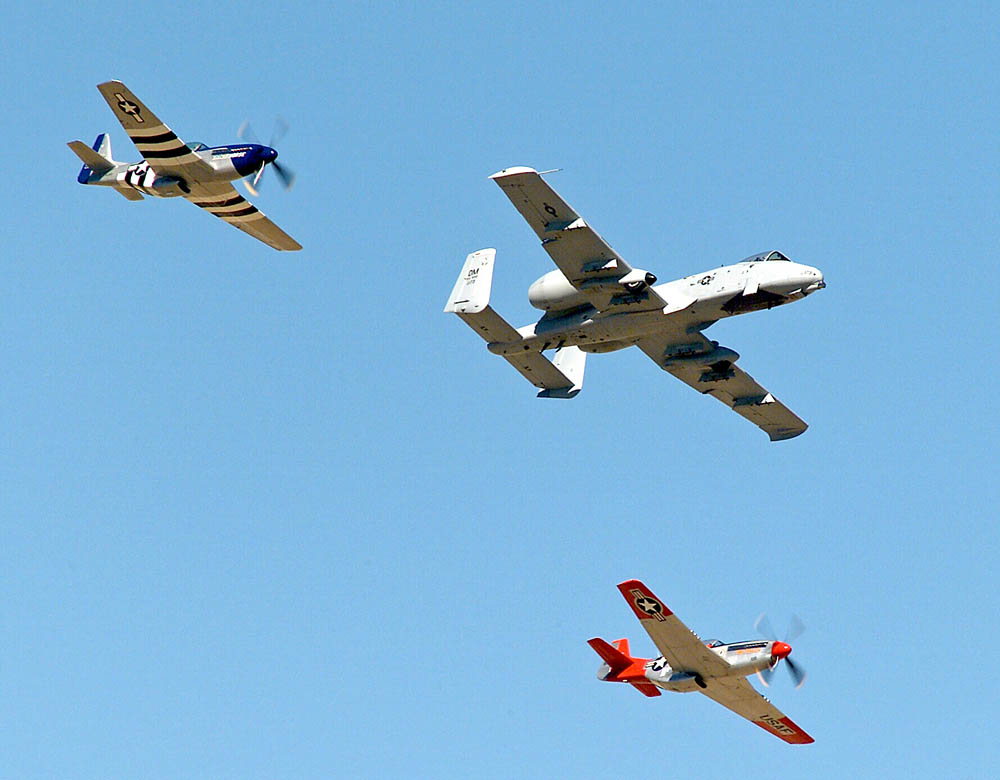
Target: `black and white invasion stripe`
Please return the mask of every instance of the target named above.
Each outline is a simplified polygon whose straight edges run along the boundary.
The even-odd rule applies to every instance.
[[[145,159],[151,161],[154,166],[160,161],[175,165],[182,165],[197,162],[201,159],[196,155],[166,126],[162,124],[154,126],[128,130],[128,135]]]
[[[212,198],[189,198],[192,203],[226,221],[232,223],[241,223],[255,220],[265,217],[260,211],[235,191]]]

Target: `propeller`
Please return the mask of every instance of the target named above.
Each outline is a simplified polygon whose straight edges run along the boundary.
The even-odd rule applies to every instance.
[[[772,650],[772,665],[767,669],[757,672],[757,676],[765,686],[769,688],[776,666],[783,659],[797,689],[805,683],[806,671],[799,665],[794,663],[789,656],[791,649],[789,643],[799,637],[805,630],[805,625],[801,619],[794,615],[791,619],[783,642],[777,640],[776,634],[766,614],[762,613],[755,622],[754,628],[761,636],[774,642]]]
[[[248,177],[243,180],[246,187],[251,194],[258,195],[258,187],[265,169],[270,164],[282,182],[286,190],[290,189],[295,179],[295,175],[290,169],[278,163],[275,158],[265,160],[250,182]],[[272,150],[288,131],[288,125],[282,118],[276,118],[275,126],[267,146]],[[238,133],[239,138],[254,144],[261,145],[248,120],[245,120],[240,127]]]

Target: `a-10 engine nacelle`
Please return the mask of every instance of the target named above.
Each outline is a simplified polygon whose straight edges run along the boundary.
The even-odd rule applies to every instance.
[[[590,303],[584,293],[573,286],[559,269],[545,274],[531,285],[528,292],[529,301],[532,306],[543,311],[563,311],[582,306]],[[625,275],[617,278],[605,276],[584,281],[581,286],[585,289],[596,289],[612,291],[616,293],[635,294],[654,284],[657,279],[652,273],[639,269],[634,269]]]

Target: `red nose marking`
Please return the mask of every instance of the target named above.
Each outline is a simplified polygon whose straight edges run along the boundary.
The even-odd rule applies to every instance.
[[[776,658],[783,659],[789,655],[791,651],[791,647],[787,644],[783,642],[774,642],[772,648],[771,655]]]

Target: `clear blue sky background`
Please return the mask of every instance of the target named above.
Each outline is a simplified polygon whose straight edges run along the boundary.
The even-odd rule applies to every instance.
[[[998,21],[990,4],[838,3],[837,10],[737,3],[690,9],[600,3],[135,5],[114,1],[84,10],[58,3],[18,4],[5,12],[3,250],[0,260],[0,777],[634,776],[927,777],[996,774],[997,488]],[[667,376],[636,350],[590,358],[584,392],[571,402],[537,400],[531,387],[443,306],[468,251],[498,248],[493,305],[517,325],[534,319],[525,290],[552,265],[527,226],[487,175],[514,164],[566,169],[549,180],[629,262],[671,280],[774,247],[825,272],[829,288],[799,304],[719,323],[710,335],[742,353],[742,365],[812,425],[800,439],[771,445],[757,428]],[[306,248],[280,255],[183,202],[134,202],[75,183],[79,163],[64,142],[110,130],[118,159],[138,157],[94,86],[109,77],[122,79],[185,139],[227,144],[248,116],[264,138],[279,113],[292,127],[279,152],[300,178],[287,195],[270,179],[257,203]],[[786,745],[700,696],[645,697],[598,681],[589,636],[631,637],[636,653],[654,652],[614,585],[641,577],[699,634],[732,640],[753,636],[753,618],[766,609],[780,632],[794,611],[810,626],[793,654],[811,674],[800,692],[781,674],[770,698],[817,739],[807,748]]]

